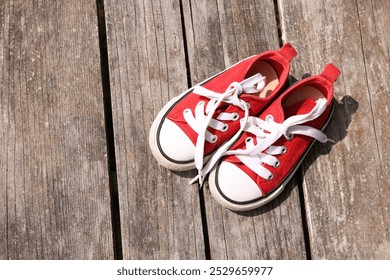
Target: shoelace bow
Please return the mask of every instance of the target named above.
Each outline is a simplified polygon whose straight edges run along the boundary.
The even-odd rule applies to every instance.
[[[206,176],[222,156],[229,155],[235,155],[243,163],[262,178],[269,180],[273,178],[272,172],[267,169],[262,163],[275,167],[279,166],[281,162],[274,156],[280,155],[286,152],[285,146],[272,146],[279,138],[283,136],[287,139],[292,139],[293,135],[298,134],[311,137],[323,143],[329,141],[334,142],[325,135],[322,131],[312,127],[301,124],[315,119],[321,115],[325,110],[327,106],[327,99],[319,99],[312,111],[306,114],[292,116],[288,118],[282,123],[278,123],[274,121],[272,115],[268,115],[265,120],[255,117],[249,117],[244,125],[243,131],[249,132],[255,136],[258,144],[254,144],[253,138],[249,137],[246,140],[246,149],[240,149],[228,151],[216,152],[207,164],[202,172]]]
[[[230,85],[224,93],[218,93],[207,89],[201,86],[195,86],[193,92],[193,93],[210,99],[205,109],[205,101],[200,101],[195,107],[195,116],[189,108],[183,111],[184,118],[188,124],[198,135],[195,147],[195,153],[194,158],[195,166],[198,171],[198,175],[190,182],[191,184],[197,180],[199,180],[200,187],[203,185],[204,179],[208,172],[204,174],[203,162],[205,141],[211,142],[212,143],[217,141],[217,136],[211,133],[207,130],[209,126],[219,131],[227,131],[228,125],[222,121],[238,120],[238,114],[222,112],[214,119],[213,116],[219,106],[222,102],[235,105],[244,111],[244,117],[241,119],[239,131],[227,142],[220,147],[217,152],[221,154],[235,141],[242,132],[249,115],[249,108],[247,103],[238,97],[243,93],[252,94],[257,93],[263,89],[265,85],[265,77],[259,74],[257,74],[246,79],[239,83],[235,82]]]

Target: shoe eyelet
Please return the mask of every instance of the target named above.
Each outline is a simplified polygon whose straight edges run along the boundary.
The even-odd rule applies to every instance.
[[[278,168],[280,165],[280,161],[277,161],[273,167],[276,168]]]
[[[285,154],[287,151],[287,149],[284,145],[281,153],[281,154]]]
[[[203,106],[205,103],[205,101],[202,101],[198,102],[197,106]]]
[[[224,126],[221,131],[224,132],[226,132],[229,128],[228,124],[225,123]]]
[[[214,135],[213,136],[213,137],[210,142],[214,144],[215,143],[218,141],[218,136]]]
[[[236,121],[239,119],[239,114],[237,113],[233,113],[233,119],[231,120]]]
[[[291,141],[294,137],[294,135],[292,134],[288,134],[290,135],[286,135],[285,138],[289,141]]]
[[[267,115],[265,119],[267,122],[273,121],[273,116],[271,115]]]
[[[253,140],[253,138],[251,137],[247,137],[245,140],[246,143],[252,142]]]
[[[251,107],[251,106],[249,102],[246,102],[246,104],[249,110]]]
[[[271,175],[266,179],[269,181],[271,181],[274,177],[274,176],[271,172]]]
[[[190,113],[191,111],[192,110],[188,108],[184,110],[183,113],[186,114]]]

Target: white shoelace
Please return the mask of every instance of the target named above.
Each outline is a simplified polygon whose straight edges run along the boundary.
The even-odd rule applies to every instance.
[[[198,171],[198,175],[190,182],[191,184],[198,179],[201,187],[203,183],[205,175],[203,172],[203,162],[205,141],[215,143],[218,139],[216,135],[214,135],[207,130],[210,127],[223,132],[228,130],[228,125],[222,121],[233,121],[238,120],[239,116],[237,113],[233,113],[221,112],[214,120],[213,116],[216,110],[221,103],[222,102],[235,105],[244,111],[244,117],[241,122],[239,131],[227,142],[218,149],[219,153],[226,151],[232,142],[233,143],[241,133],[248,118],[249,112],[249,108],[247,103],[238,97],[243,93],[252,94],[260,92],[265,86],[265,77],[259,74],[257,74],[244,80],[241,83],[235,82],[230,85],[224,93],[218,93],[207,89],[201,86],[195,86],[193,92],[194,93],[209,98],[210,100],[205,109],[205,102],[200,100],[195,109],[195,116],[189,108],[183,111],[184,118],[188,124],[198,135],[195,147],[195,153],[194,157],[195,165]]]
[[[247,121],[242,131],[247,131],[255,136],[257,140],[256,146],[251,136],[246,139],[246,149],[240,149],[221,152],[217,151],[205,167],[203,171],[204,176],[211,171],[216,162],[224,155],[235,155],[244,164],[261,177],[267,180],[272,180],[273,176],[272,172],[267,169],[262,163],[275,167],[279,167],[280,163],[276,156],[283,154],[287,151],[285,146],[272,146],[282,135],[288,139],[292,139],[293,135],[297,134],[309,136],[323,143],[330,141],[335,142],[327,138],[325,134],[320,130],[309,126],[299,125],[315,119],[321,115],[325,110],[327,106],[327,100],[323,98],[317,101],[315,106],[312,111],[306,114],[292,116],[288,118],[282,123],[278,123],[274,121],[272,116],[268,115],[265,121],[256,117],[248,117]]]

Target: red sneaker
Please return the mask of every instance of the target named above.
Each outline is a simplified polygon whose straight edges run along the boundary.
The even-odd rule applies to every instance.
[[[259,117],[249,117],[244,129],[244,133],[229,150],[223,153],[224,156],[210,174],[209,183],[211,193],[218,202],[231,210],[240,211],[250,210],[264,205],[280,194],[303,160],[316,139],[323,143],[329,140],[321,130],[325,128],[331,116],[333,97],[333,85],[341,71],[332,64],[327,64],[320,75],[307,78],[295,84],[273,102]]]
[[[280,94],[289,74],[290,62],[297,52],[288,42],[278,51],[269,51],[253,56],[241,61],[220,73],[206,80],[167,103],[157,116],[152,125],[149,138],[149,143],[153,154],[157,161],[168,169],[177,170],[188,170],[197,167],[199,171],[202,170],[204,158],[208,157],[229,140],[230,145],[237,139],[243,128],[239,120],[243,118],[247,119],[249,115],[257,115],[273,100]]]

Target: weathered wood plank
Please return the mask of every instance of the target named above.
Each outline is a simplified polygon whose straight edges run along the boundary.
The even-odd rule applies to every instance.
[[[130,259],[205,259],[205,256],[199,198],[197,188],[188,185],[188,177],[192,177],[193,173],[173,173],[158,165],[150,152],[147,139],[151,123],[164,104],[187,88],[186,67],[185,62],[179,1],[140,1],[122,1],[106,1],[105,6],[108,44],[110,77],[117,167],[118,185],[120,205],[123,248],[123,258]]]
[[[194,85],[195,84],[248,56],[270,49],[279,49],[274,6],[273,1],[183,1],[183,6],[187,38],[191,78]],[[258,210],[242,214],[238,214],[222,208],[212,198],[207,187],[204,192],[211,259],[302,259],[306,258],[298,190],[295,180],[289,185],[286,192],[270,204]]]
[[[113,258],[111,221],[102,91],[99,53],[96,1],[7,1],[0,2],[0,192],[0,259],[108,259]]]
[[[388,94],[390,70],[389,65],[389,32],[388,34],[390,6],[388,1],[292,1],[278,0],[281,13],[283,38],[295,44],[300,55],[293,72],[298,77],[307,72],[319,73],[325,63],[331,62],[340,67],[343,73],[336,84],[335,93],[338,101],[333,119],[325,133],[338,142],[334,145],[315,145],[304,165],[304,190],[312,256],[313,259],[377,259],[390,258],[390,229],[389,209],[390,205],[389,146],[389,126],[385,124],[390,98]]]

